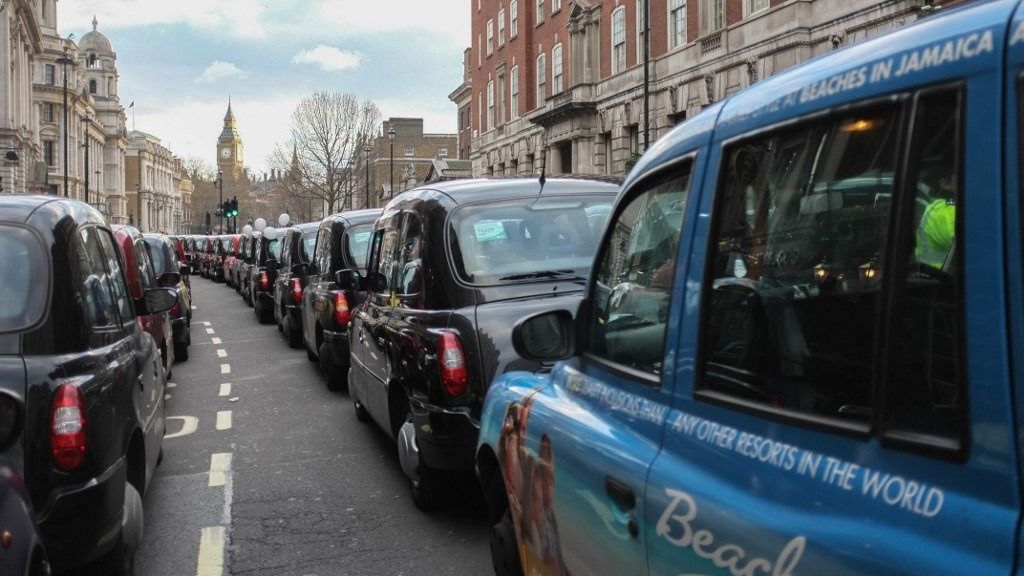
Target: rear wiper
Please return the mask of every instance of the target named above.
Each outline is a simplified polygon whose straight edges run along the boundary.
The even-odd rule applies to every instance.
[[[544,270],[505,276],[499,278],[499,280],[516,280],[542,278],[562,278],[570,275],[573,279],[582,280],[583,278],[576,275],[574,271],[570,269],[571,270]]]

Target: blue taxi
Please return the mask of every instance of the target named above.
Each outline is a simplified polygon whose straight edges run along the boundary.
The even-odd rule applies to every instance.
[[[555,364],[547,373],[510,373],[494,380],[484,404],[476,469],[489,502],[494,562],[498,574],[731,574],[735,576],[815,574],[1010,574],[1020,569],[1023,427],[1016,418],[1024,409],[1024,252],[1020,138],[1024,127],[1024,14],[1017,0],[974,2],[803,64],[716,104],[665,136],[642,157],[626,182],[612,212],[580,308],[537,314],[514,327],[513,340],[522,356]]]

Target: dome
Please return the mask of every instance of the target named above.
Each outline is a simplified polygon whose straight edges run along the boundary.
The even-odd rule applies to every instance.
[[[112,45],[107,37],[101,33],[97,31],[98,23],[94,16],[93,23],[93,30],[83,36],[79,44],[79,51],[85,53],[97,53],[107,55],[113,55]]]

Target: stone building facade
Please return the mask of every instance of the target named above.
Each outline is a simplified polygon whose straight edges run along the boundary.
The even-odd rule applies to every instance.
[[[522,175],[539,173],[544,162],[548,173],[626,174],[633,158],[644,151],[645,131],[651,143],[679,123],[713,103],[761,79],[820,54],[918,19],[920,6],[932,3],[919,0],[568,0],[476,0],[471,3],[472,22],[471,71],[472,162],[474,175]],[[649,115],[644,118],[644,7],[649,5]]]
[[[39,121],[33,106],[33,71],[42,49],[40,19],[44,16],[35,0],[2,0],[0,14],[0,192],[25,192],[38,191],[46,172],[38,175],[36,168],[42,154],[37,137]]]
[[[396,194],[415,187],[424,181],[433,164],[434,158],[449,158],[458,153],[458,134],[436,134],[424,133],[422,118],[390,118],[383,122],[381,132],[372,142],[368,160],[369,166],[370,206],[383,206]],[[356,189],[353,199],[353,208],[365,207],[366,175],[360,169],[365,170],[365,164],[361,164],[355,175]],[[393,146],[388,134],[392,128],[395,132]],[[390,188],[393,177],[394,189]]]
[[[170,150],[163,146],[159,138],[140,131],[134,131],[129,134],[126,167],[126,183],[128,190],[126,197],[130,222],[144,232],[158,232],[172,234],[186,231],[178,228],[181,222],[180,210],[181,202],[180,176],[176,173],[181,163],[175,158]]]
[[[458,110],[458,123],[457,127],[458,149],[457,160],[470,160],[472,137],[472,126],[471,122],[472,106],[472,83],[471,49],[464,50],[463,68],[464,72],[462,84],[449,95],[449,99],[455,104]]]

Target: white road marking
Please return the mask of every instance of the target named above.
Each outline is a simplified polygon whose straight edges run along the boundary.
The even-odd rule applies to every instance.
[[[192,310],[197,310],[198,308],[197,306],[193,305],[191,307]]]
[[[218,411],[216,421],[216,430],[221,431],[228,430],[232,428],[232,411]]]
[[[218,345],[222,344],[222,340],[218,337],[213,337],[211,340],[214,345]]]
[[[230,395],[231,391],[231,383],[223,383],[220,385],[219,396],[226,397]]]
[[[227,484],[231,469],[232,453],[215,453],[211,455],[211,462],[208,485],[211,487],[223,486]]]
[[[231,373],[231,368],[230,364],[220,364],[221,373],[222,375],[226,375]]]
[[[218,349],[217,352],[218,357],[222,358],[226,358],[227,356],[227,351],[224,349]]]
[[[201,533],[201,538],[197,563],[197,576],[222,576],[223,570],[226,529],[221,526],[202,528]]]
[[[189,416],[167,416],[165,419],[169,421],[174,420],[182,420],[183,424],[182,428],[179,432],[171,434],[165,434],[164,439],[171,439],[189,435],[197,431],[198,427],[198,418]]]
[[[171,394],[165,394],[165,400],[170,400],[172,398]]]
[[[216,333],[215,332],[212,328],[206,328],[205,330],[208,335],[212,335]]]
[[[199,323],[201,324],[208,327],[211,326],[211,322],[207,321],[204,321]]]
[[[177,384],[172,382],[168,382],[167,384],[167,388],[176,388],[177,386]]]

